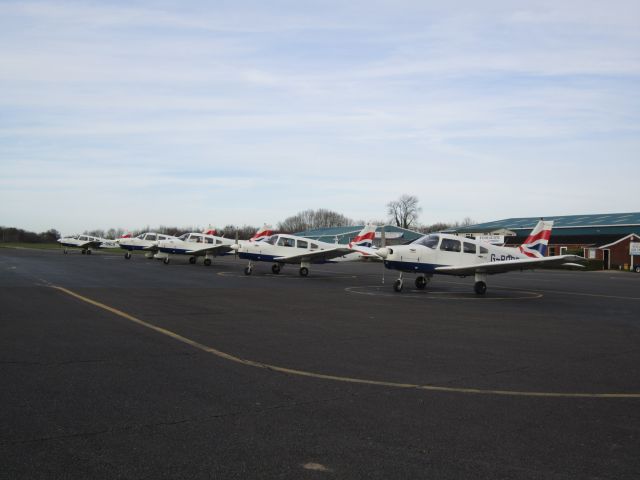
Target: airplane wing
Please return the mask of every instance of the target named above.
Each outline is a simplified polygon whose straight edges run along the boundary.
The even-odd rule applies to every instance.
[[[540,267],[574,267],[585,268],[577,262],[584,261],[584,258],[576,255],[562,255],[549,257],[520,259],[491,262],[487,262],[473,265],[455,266],[444,266],[435,268],[436,272],[457,275],[472,275],[476,273],[485,273],[490,274],[529,269],[534,269]]]
[[[231,251],[231,245],[225,244],[213,245],[209,244],[205,244],[202,248],[194,249],[190,250],[186,252],[187,254],[198,255],[211,254],[216,255],[224,253]]]
[[[308,262],[312,263],[337,258],[354,252],[354,250],[346,247],[338,247],[330,249],[324,250],[309,251],[301,254],[273,258],[276,262],[289,263]]]

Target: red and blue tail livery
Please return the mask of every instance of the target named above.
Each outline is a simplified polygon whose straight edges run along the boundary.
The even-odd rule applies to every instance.
[[[364,229],[348,244],[350,248],[361,247],[365,247],[372,248],[377,228],[376,225],[366,225]]]
[[[546,256],[549,241],[553,225],[553,221],[548,221],[540,220],[525,241],[519,248],[520,252],[531,258],[541,258]]]

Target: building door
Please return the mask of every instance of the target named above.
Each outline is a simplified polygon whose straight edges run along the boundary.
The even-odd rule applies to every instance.
[[[610,250],[608,249],[604,249],[603,252],[603,269],[610,269]]]

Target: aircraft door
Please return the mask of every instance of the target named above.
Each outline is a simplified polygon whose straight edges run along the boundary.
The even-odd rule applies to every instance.
[[[462,255],[462,244],[461,240],[448,238],[442,238],[438,253],[438,264],[443,265],[460,265],[464,263]]]

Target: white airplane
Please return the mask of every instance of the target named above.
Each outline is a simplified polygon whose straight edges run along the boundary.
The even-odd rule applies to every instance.
[[[161,241],[158,242],[158,249],[160,253],[155,258],[162,258],[165,264],[169,264],[171,254],[175,254],[190,255],[189,262],[195,264],[199,255],[205,257],[203,262],[205,266],[210,266],[214,257],[233,253],[233,246],[239,244],[260,242],[272,234],[271,230],[265,225],[255,233],[253,237],[246,242],[217,236],[215,230],[209,230],[203,233],[198,233],[192,232],[183,234],[182,236]]]
[[[376,227],[368,224],[349,245],[332,244],[303,237],[286,234],[274,234],[262,242],[238,244],[233,247],[237,252],[240,258],[250,260],[243,273],[250,275],[253,270],[253,261],[268,262],[272,263],[271,271],[277,275],[285,264],[300,264],[299,275],[305,277],[309,274],[309,268],[311,264],[359,260],[366,255],[372,255],[374,251],[371,247]]]
[[[62,253],[67,254],[68,252],[68,248],[80,248],[82,254],[91,254],[93,249],[102,248],[105,243],[110,241],[102,238],[86,235],[78,235],[63,237],[57,240],[64,248]]]
[[[126,250],[124,257],[129,260],[133,254],[130,252],[138,250],[146,251],[146,258],[153,258],[158,251],[158,242],[175,238],[174,236],[153,232],[145,232],[135,237],[132,237],[128,234],[124,235],[116,240],[116,241],[120,248]]]
[[[424,289],[435,273],[465,277],[473,274],[475,278],[474,292],[480,295],[484,294],[487,288],[486,281],[488,275],[545,266],[566,267],[584,267],[574,262],[584,261],[583,257],[572,255],[565,255],[545,257],[552,228],[553,222],[540,220],[524,243],[517,248],[501,247],[471,239],[443,233],[426,235],[409,244],[378,249],[377,253],[384,261],[385,268],[400,270],[400,276],[393,284],[394,291],[401,292],[403,285],[402,272],[418,273],[415,284],[418,289]]]

